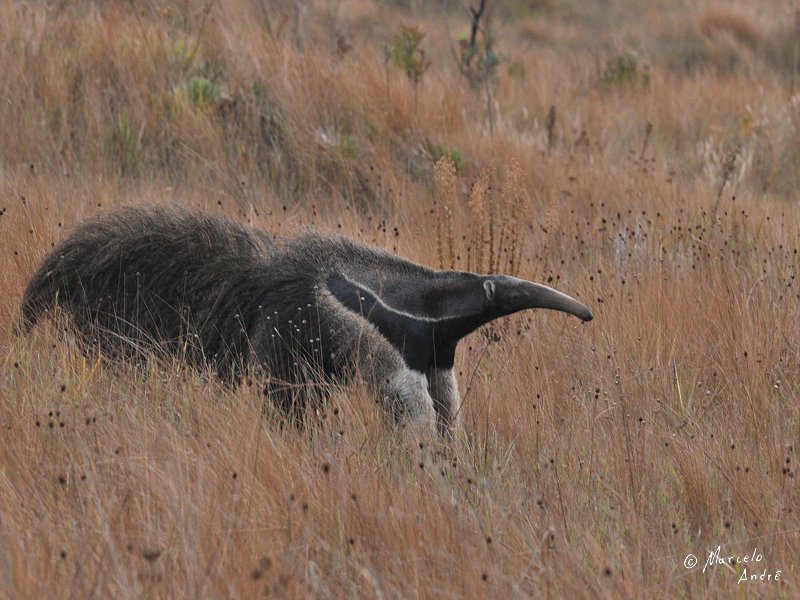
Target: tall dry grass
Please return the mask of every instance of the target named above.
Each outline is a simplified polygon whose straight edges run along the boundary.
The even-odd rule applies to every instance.
[[[485,99],[460,77],[450,46],[468,24],[457,6],[354,1],[346,3],[212,2],[22,4],[0,3],[0,354],[0,584],[3,597],[65,596],[244,597],[267,595],[294,597],[796,597],[799,515],[795,452],[800,443],[797,177],[800,151],[793,69],[769,57],[792,55],[791,7],[773,7],[750,25],[751,3],[718,12],[663,6],[659,12],[625,0],[612,2],[608,16],[571,2],[503,3],[494,16],[503,59],[493,84],[491,126]],[[81,219],[122,204],[163,202],[205,207],[284,235],[305,225],[346,233],[427,264],[517,272],[578,296],[596,312],[591,324],[542,311],[517,315],[462,341],[457,368],[464,401],[463,428],[451,454],[416,448],[384,424],[376,404],[358,385],[336,392],[324,412],[308,415],[305,428],[285,427],[251,387],[227,390],[203,373],[186,372],[179,363],[136,370],[87,358],[51,324],[24,338],[12,333],[22,289],[44,254]],[[432,65],[416,89],[385,59],[383,46],[401,22],[421,26]],[[723,556],[762,553],[755,573],[782,571],[781,580],[738,583],[742,566],[699,569],[717,545]],[[606,62],[628,51],[649,76],[615,81],[604,75]],[[462,158],[460,167],[433,169],[436,146]],[[723,43],[739,58],[722,69],[706,52]],[[737,35],[737,30],[786,44],[778,54]],[[682,564],[691,552],[701,563],[691,571]]]

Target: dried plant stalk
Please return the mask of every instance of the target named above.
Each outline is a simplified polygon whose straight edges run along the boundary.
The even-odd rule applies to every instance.
[[[505,238],[508,242],[508,249],[506,257],[505,271],[512,275],[518,275],[521,251],[519,222],[526,203],[526,192],[524,182],[524,173],[517,159],[512,159],[509,164],[506,175],[506,182],[503,194],[506,213],[506,219],[504,229],[506,231]]]
[[[484,168],[480,173],[479,178],[472,187],[468,203],[471,216],[471,227],[467,266],[471,270],[479,272],[483,270],[485,235],[485,218],[487,195],[489,184],[489,172]]]
[[[488,205],[488,233],[489,257],[488,272],[497,272],[498,266],[497,253],[495,249],[495,229],[497,206],[497,202],[489,200]],[[492,165],[489,169],[489,184],[486,190],[491,193],[493,188],[492,184],[497,178],[497,168]]]
[[[440,268],[455,269],[455,248],[452,206],[457,194],[457,180],[455,164],[449,156],[444,156],[437,161],[434,167],[434,180],[438,199],[437,208],[437,249]]]

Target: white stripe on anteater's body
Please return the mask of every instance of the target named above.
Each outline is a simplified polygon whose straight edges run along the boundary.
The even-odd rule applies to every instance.
[[[318,296],[319,307],[332,316],[325,352],[332,353],[354,365],[372,393],[380,400],[389,413],[400,422],[409,422],[416,428],[433,432],[435,423],[434,405],[428,390],[428,382],[424,374],[409,368],[399,350],[390,343],[373,324],[342,305],[326,288],[322,288]]]
[[[269,390],[287,409],[303,401],[310,385],[344,382],[359,373],[390,413],[425,428],[437,421],[440,432],[447,435],[458,415],[460,403],[453,368],[457,341],[488,321],[527,308],[551,308],[591,320],[591,312],[583,304],[548,287],[502,275],[485,276],[457,271],[436,271],[342,237],[306,232],[287,242],[277,244],[265,234],[213,215],[175,209],[151,207],[122,209],[85,222],[48,254],[28,285],[22,301],[22,328],[30,330],[45,311],[56,306],[68,314],[81,338],[109,356],[138,358],[151,352],[163,357],[179,357],[197,368],[212,365],[222,380],[234,382],[246,371],[264,369]]]

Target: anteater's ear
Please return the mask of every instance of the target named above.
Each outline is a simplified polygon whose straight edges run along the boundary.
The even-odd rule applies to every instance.
[[[491,302],[493,301],[495,294],[495,285],[493,281],[489,279],[486,279],[483,284],[484,290],[488,301]]]

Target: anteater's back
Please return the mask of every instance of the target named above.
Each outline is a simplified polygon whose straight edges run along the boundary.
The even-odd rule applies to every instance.
[[[160,207],[125,209],[102,215],[80,225],[48,255],[30,281],[22,301],[23,326],[29,331],[44,313],[57,305],[71,317],[77,329],[110,353],[136,354],[170,345],[169,354],[182,349],[190,359],[204,360],[227,353],[243,341],[229,331],[219,332],[214,315],[232,308],[226,305],[238,289],[263,271],[273,246],[265,234],[244,227],[230,220],[206,214]]]

